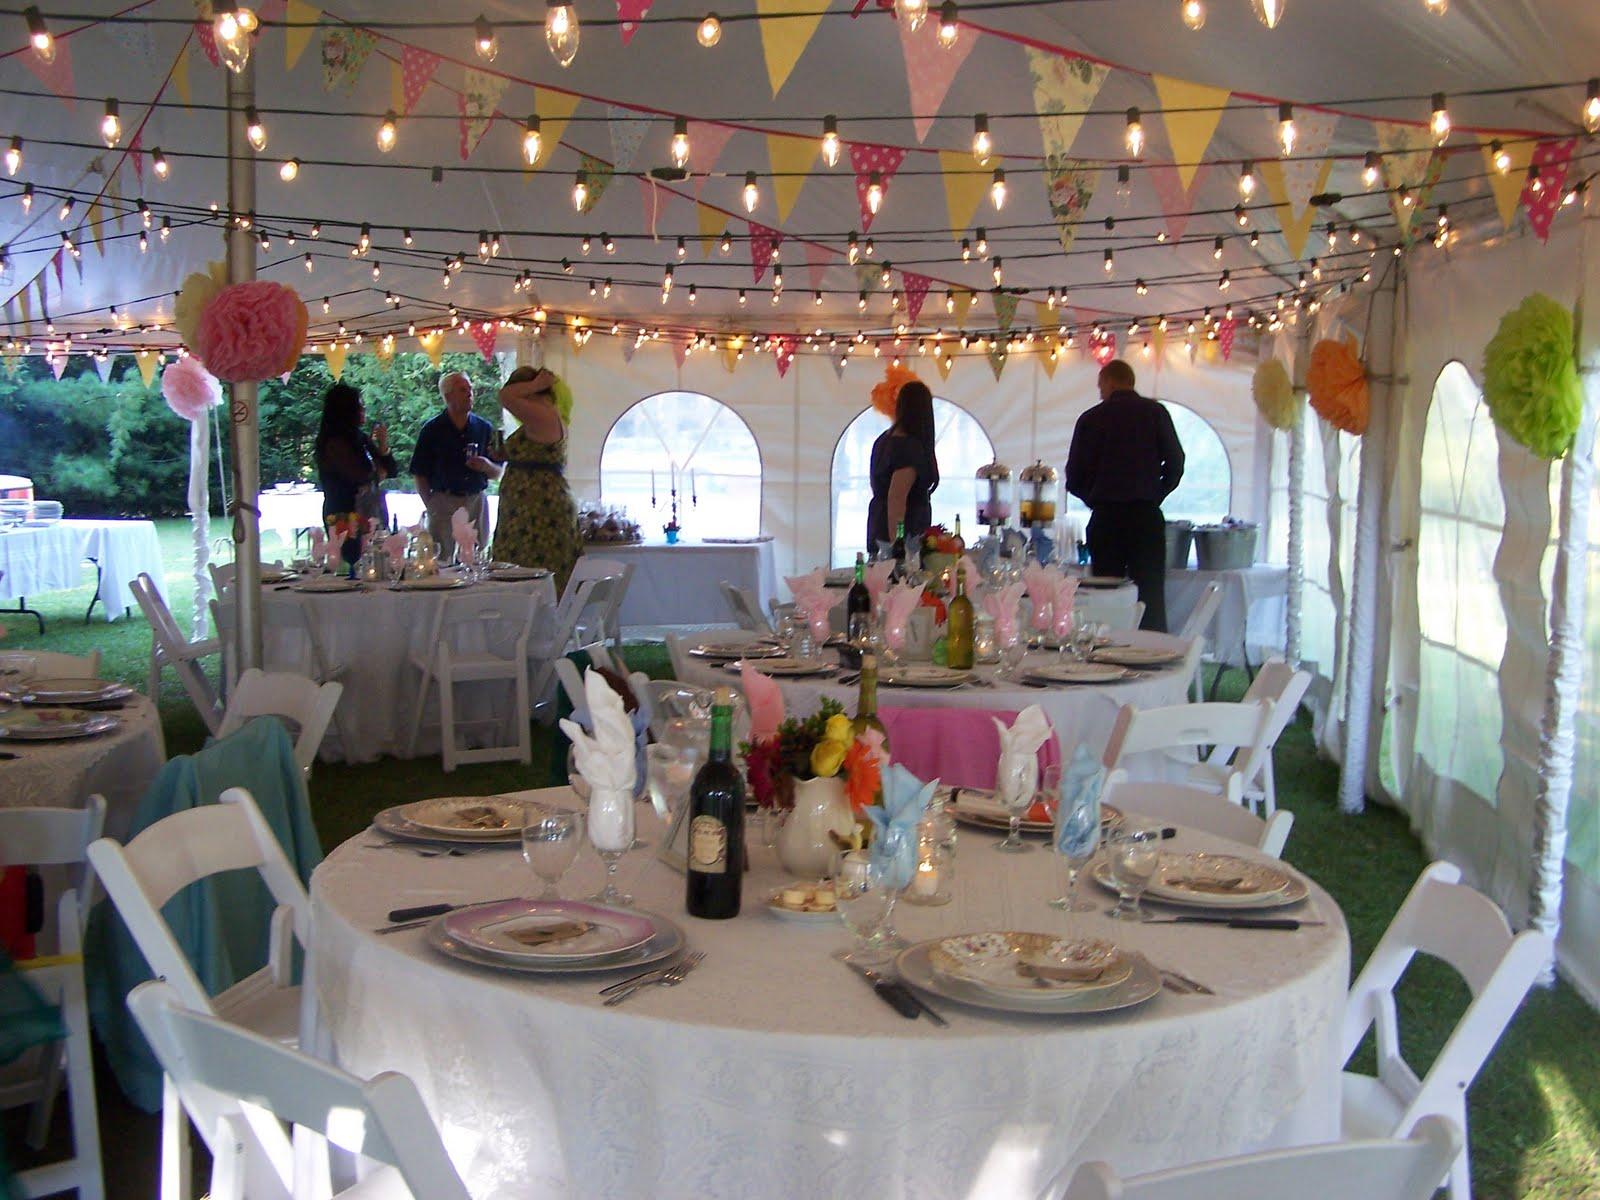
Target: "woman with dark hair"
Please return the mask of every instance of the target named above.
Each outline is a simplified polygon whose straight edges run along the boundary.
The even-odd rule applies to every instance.
[[[389,452],[386,426],[375,423],[370,437],[362,429],[365,414],[360,392],[349,384],[335,383],[324,396],[322,419],[315,445],[315,458],[324,498],[323,521],[353,513],[376,520],[382,528],[388,525],[387,510],[380,482],[397,474],[397,463]]]
[[[870,460],[871,500],[868,513],[867,543],[869,551],[893,541],[898,526],[903,522],[908,537],[919,536],[932,524],[931,497],[940,480],[935,448],[935,434],[931,390],[920,381],[913,380],[905,384],[898,393],[894,423],[873,445]]]

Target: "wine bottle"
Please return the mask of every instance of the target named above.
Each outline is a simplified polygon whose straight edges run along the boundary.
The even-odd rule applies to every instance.
[[[965,591],[965,573],[958,567],[952,573],[954,580],[954,596],[949,605],[947,621],[946,648],[947,666],[956,670],[970,670],[974,663],[974,624],[975,616],[973,606]]]
[[[961,518],[959,513],[955,516],[952,536],[953,552],[958,558],[966,552],[966,544],[962,535],[961,526]]]
[[[688,914],[705,919],[727,919],[739,915],[742,878],[745,869],[744,836],[745,790],[731,755],[732,704],[730,688],[717,688],[712,709],[709,755],[693,781],[690,798],[686,896]]]
[[[872,605],[870,593],[865,584],[865,568],[864,555],[858,551],[856,557],[854,581],[846,596],[846,632],[849,642],[858,645],[864,643],[870,630]]]
[[[888,731],[877,714],[878,667],[876,654],[868,652],[862,655],[859,685],[857,712],[851,724],[853,736],[858,737],[870,728],[883,735],[883,749],[888,749]]]
[[[892,550],[892,556],[896,564],[891,573],[891,579],[899,582],[904,580],[906,576],[906,541],[904,520],[898,523]]]

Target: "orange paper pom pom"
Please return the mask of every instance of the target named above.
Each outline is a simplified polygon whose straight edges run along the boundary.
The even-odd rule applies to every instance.
[[[919,381],[919,377],[903,366],[897,366],[891,362],[886,369],[884,379],[872,388],[871,403],[874,408],[892,421],[896,418],[898,397],[901,389],[908,383]]]
[[[1311,407],[1323,418],[1338,429],[1358,436],[1364,434],[1368,425],[1370,401],[1365,369],[1357,353],[1355,339],[1349,338],[1343,341],[1323,339],[1313,347],[1306,377],[1306,386]]]

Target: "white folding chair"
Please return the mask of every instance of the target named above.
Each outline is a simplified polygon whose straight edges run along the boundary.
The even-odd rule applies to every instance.
[[[674,678],[681,681],[687,679],[690,662],[688,655],[688,648],[678,636],[669,632],[664,635],[664,640],[667,647]]]
[[[1166,753],[1219,745],[1249,748],[1243,758],[1249,759],[1263,740],[1272,715],[1272,707],[1265,700],[1246,703],[1217,702],[1168,706],[1141,710],[1132,705],[1122,706],[1101,759],[1107,771],[1123,766],[1130,755],[1162,751]],[[1230,768],[1220,791],[1232,803],[1242,803],[1242,764]]]
[[[596,584],[594,580],[587,580],[575,586],[569,584],[566,595],[555,607],[549,619],[536,623],[530,651],[530,702],[532,710],[544,724],[553,723],[556,714],[555,689],[558,680],[556,664],[566,656],[573,644],[576,625]],[[573,603],[566,603],[569,595]],[[592,651],[592,646],[582,648]]]
[[[148,695],[153,701],[158,699],[161,670],[171,665],[210,733],[216,734],[222,718],[222,702],[199,664],[200,660],[220,652],[221,644],[218,638],[192,642],[183,636],[159,590],[148,573],[142,573],[128,584],[151,627],[152,645]]]
[[[567,648],[581,648],[593,642],[610,640],[619,645],[621,640],[619,614],[633,571],[633,564],[584,555],[578,558],[558,605],[557,624],[571,626],[573,645]],[[593,584],[586,591],[582,584]]]
[[[296,728],[294,759],[304,774],[308,776],[343,690],[342,684],[334,682],[319,684],[303,676],[253,668],[243,673],[229,699],[217,735],[223,737],[239,729],[250,719],[266,715],[282,716]]]
[[[174,987],[149,980],[129,994],[129,1006],[163,1068],[210,1147],[214,1162],[210,1194],[216,1200],[243,1200],[246,1194],[246,1140],[264,1127],[281,1131],[278,1122],[307,1131],[379,1168],[337,1196],[423,1200],[468,1200],[468,1194],[416,1089],[408,1077],[389,1071],[366,1081],[189,1007]],[[279,1184],[296,1200],[326,1197],[327,1163],[317,1181],[295,1178],[291,1169],[280,1168]]]
[[[1299,1200],[1429,1200],[1440,1175],[1462,1144],[1460,1131],[1447,1119],[1433,1117],[1418,1123],[1413,1133],[1403,1140],[1354,1141],[1266,1152],[1177,1168],[1122,1179],[1104,1162],[1090,1162],[1078,1167],[1061,1200],[1278,1200],[1287,1196]]]
[[[208,561],[207,566],[213,585],[213,594],[219,598],[227,596],[234,584],[237,574],[237,565],[233,563],[219,563],[212,561]]]
[[[1513,936],[1504,915],[1486,896],[1460,883],[1460,868],[1440,860],[1424,869],[1351,988],[1345,1012],[1340,1054],[1347,1060],[1371,1027],[1375,1030],[1378,1076],[1343,1074],[1343,1130],[1346,1137],[1398,1136],[1409,1132],[1418,1119],[1435,1113],[1458,1123],[1463,1143],[1448,1169],[1450,1200],[1472,1200],[1467,1142],[1466,1096],[1469,1086],[1517,1010],[1532,983],[1551,960],[1553,949],[1549,936],[1531,929]],[[1394,988],[1418,952],[1442,959],[1463,977],[1473,997],[1426,1074],[1420,1079],[1402,1057]]]
[[[16,1177],[23,1197],[41,1197],[76,1188],[79,1200],[101,1200],[104,1194],[91,1043],[82,964],[82,943],[88,911],[92,903],[93,879],[86,854],[87,847],[101,835],[106,809],[104,798],[93,794],[81,810],[54,808],[0,808],[0,842],[7,864],[49,867],[79,867],[58,899],[52,953],[14,963],[51,1003],[59,1006],[67,1036],[61,1043],[44,1047],[0,1077],[0,1110],[32,1104],[26,1140],[36,1150],[44,1145],[54,1105],[65,1077],[72,1128],[73,1154],[70,1158],[21,1171]]]
[[[1205,585],[1198,602],[1185,621],[1177,636],[1187,641],[1198,640],[1202,642],[1202,661],[1204,656],[1204,644],[1219,609],[1221,600],[1221,585],[1214,581]],[[1191,682],[1191,699],[1197,703],[1204,700],[1202,672],[1197,670]]]
[[[1293,718],[1312,678],[1309,672],[1292,668],[1281,658],[1272,658],[1262,665],[1244,696],[1244,702],[1265,702],[1272,705],[1272,716],[1261,745],[1241,758],[1241,747],[1218,745],[1190,773],[1191,783],[1221,791],[1225,789],[1228,776],[1236,770],[1241,780],[1243,801],[1268,819],[1276,813],[1273,751],[1277,741]]]
[[[0,665],[26,665],[34,679],[98,679],[101,663],[101,650],[93,649],[88,655],[80,656],[57,652],[39,651],[0,652]]]
[[[531,760],[529,660],[533,626],[543,603],[540,594],[501,590],[445,597],[436,615],[431,663],[413,659],[425,670],[424,686],[419,690],[412,736],[414,744],[430,680],[438,689],[443,769],[449,773],[459,764],[515,759],[528,764]],[[455,690],[458,684],[510,682],[514,695],[515,744],[461,749],[456,744],[457,727],[503,724],[505,709],[496,705],[483,720],[457,717]]]
[[[1280,858],[1293,822],[1293,814],[1287,810],[1275,813],[1271,819],[1263,820],[1248,809],[1213,792],[1183,784],[1139,782],[1129,783],[1123,770],[1108,773],[1104,789],[1105,798],[1120,808],[1163,822],[1185,825],[1246,845],[1274,858]]]
[[[752,589],[721,580],[719,586],[735,620],[741,629],[758,633],[772,633],[772,627],[763,613]]]

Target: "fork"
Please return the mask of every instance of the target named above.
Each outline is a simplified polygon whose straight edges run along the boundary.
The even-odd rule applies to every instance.
[[[652,986],[674,987],[681,983],[689,972],[705,957],[704,952],[692,952],[671,969],[652,979],[648,979],[636,986],[608,998],[604,1002],[604,1006],[610,1007],[618,1005],[644,988]]]

